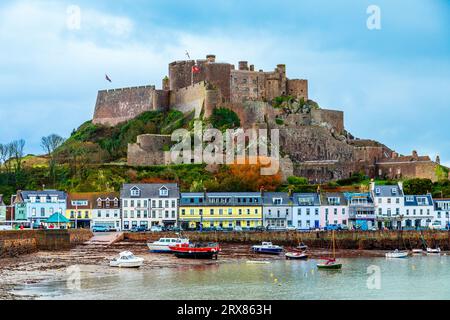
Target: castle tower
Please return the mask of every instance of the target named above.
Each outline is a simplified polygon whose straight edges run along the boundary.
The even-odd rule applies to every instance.
[[[162,83],[162,90],[168,91],[169,89],[170,91],[170,81],[169,76],[168,78],[167,76],[163,78]]]

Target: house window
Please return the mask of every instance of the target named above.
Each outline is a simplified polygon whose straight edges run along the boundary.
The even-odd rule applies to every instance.
[[[41,217],[45,217],[45,208],[41,208]]]
[[[168,188],[164,187],[163,186],[160,190],[160,196],[164,196],[164,197],[168,196],[169,192]]]
[[[273,201],[274,204],[277,205],[281,205],[282,203],[282,199],[280,198],[274,198]]]
[[[182,215],[185,216],[185,209],[182,209],[181,212]]]
[[[140,189],[136,187],[133,187],[130,192],[132,197],[139,197],[140,195]]]

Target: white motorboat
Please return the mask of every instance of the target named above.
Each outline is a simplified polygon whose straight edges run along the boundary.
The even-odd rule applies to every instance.
[[[441,249],[438,247],[436,248],[427,248],[427,254],[439,254],[441,253]]]
[[[277,245],[273,245],[272,242],[262,242],[262,245],[256,245],[252,246],[252,251],[256,253],[271,254],[278,254],[282,252],[283,251],[283,247]]]
[[[189,239],[175,238],[162,238],[157,241],[150,243],[147,244],[148,248],[149,248],[150,252],[159,253],[170,253],[171,251],[170,246],[175,246],[179,244],[189,244]]]
[[[144,262],[144,259],[139,257],[134,256],[133,252],[126,251],[119,253],[119,256],[109,262],[111,267],[128,268],[138,268],[142,266]]]
[[[423,249],[412,249],[412,253],[415,254],[420,255],[418,254],[423,254],[424,250],[423,252]]]
[[[395,251],[386,253],[386,258],[404,258],[408,257],[408,252],[406,251],[399,251],[397,248]]]

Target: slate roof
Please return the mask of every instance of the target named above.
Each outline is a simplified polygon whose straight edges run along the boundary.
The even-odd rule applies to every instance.
[[[433,200],[431,195],[429,194],[427,195],[405,195],[405,206],[433,206]],[[422,198],[424,197],[426,198],[428,203],[426,204],[419,204],[418,202],[418,198]],[[411,201],[407,201],[410,200],[411,198]]]
[[[169,190],[167,198],[178,198],[180,194],[179,191],[178,184],[170,183],[166,184],[124,184],[120,192],[120,198],[133,198],[131,195],[131,189],[136,186],[141,192],[140,197],[135,198],[160,198],[159,192],[162,187],[166,187]]]
[[[338,197],[340,199],[340,203],[339,205],[343,206],[347,205],[347,199],[343,193],[336,192],[330,193],[326,192],[321,194],[321,204],[325,206],[330,205],[335,205],[328,202],[328,198],[334,197]]]
[[[263,200],[263,204],[267,206],[269,205],[272,206],[281,206],[279,207],[290,205],[292,202],[292,200],[288,193],[284,192],[265,192],[264,195]],[[273,199],[276,198],[281,198],[283,203],[279,204],[274,204]]]
[[[20,193],[21,197],[24,201],[29,199],[31,196],[40,197],[44,196],[48,198],[52,197],[53,196],[57,196],[59,200],[64,200],[67,198],[67,194],[63,191],[55,190],[41,190],[39,191],[23,191]]]
[[[296,206],[320,206],[320,198],[318,193],[294,193],[293,196],[293,204]],[[311,198],[313,199],[313,203],[309,204],[300,204],[299,201],[300,198],[307,199],[307,198]]]
[[[374,189],[374,196],[377,197],[401,197],[404,195],[403,192],[398,185],[376,185]],[[379,193],[376,192],[379,190]],[[392,191],[395,190],[395,193]]]

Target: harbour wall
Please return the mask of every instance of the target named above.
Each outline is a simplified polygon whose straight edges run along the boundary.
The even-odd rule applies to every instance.
[[[41,250],[52,251],[69,249],[76,245],[88,241],[92,236],[92,231],[79,229],[77,230],[32,230],[10,231],[0,231],[0,258],[17,256],[23,254],[27,254]]]
[[[340,249],[367,250],[385,250],[423,248],[422,236],[429,247],[434,247],[438,246],[443,250],[450,250],[450,232],[444,231],[425,231],[421,232],[413,231],[341,231],[335,233],[336,247]],[[247,245],[259,244],[264,241],[270,241],[275,244],[287,246],[296,246],[302,242],[312,248],[331,248],[332,240],[332,232],[202,232],[184,232],[182,236],[188,238],[193,242],[212,242],[242,244],[249,244]],[[133,242],[138,242],[155,241],[162,237],[179,237],[173,233],[148,233],[124,233],[124,239]]]

